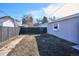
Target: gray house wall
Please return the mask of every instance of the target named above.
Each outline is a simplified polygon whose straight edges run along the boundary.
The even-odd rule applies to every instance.
[[[72,42],[75,43],[79,44],[79,16],[76,17],[72,18],[71,17],[68,21],[67,19],[62,21],[53,22],[49,24],[48,23],[48,28],[47,29],[49,34],[51,34],[61,38]],[[54,24],[57,23],[59,24],[59,30],[57,31],[53,31],[53,24]]]

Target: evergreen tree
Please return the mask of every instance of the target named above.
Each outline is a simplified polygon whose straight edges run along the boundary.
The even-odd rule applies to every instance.
[[[48,23],[48,20],[46,16],[44,16],[42,20],[42,24],[47,23]]]

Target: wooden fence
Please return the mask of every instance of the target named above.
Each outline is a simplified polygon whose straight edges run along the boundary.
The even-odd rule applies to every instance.
[[[2,42],[6,40],[12,38],[10,37],[15,37],[13,36],[19,35],[20,28],[18,27],[0,27],[0,42]]]
[[[20,35],[27,34],[42,34],[47,33],[47,27],[21,27],[19,35],[20,33]]]
[[[47,28],[45,27],[0,27],[0,43],[9,39],[17,35],[22,35],[25,34],[23,35],[30,34],[42,34],[47,33]],[[21,29],[20,30],[20,28],[21,28]]]

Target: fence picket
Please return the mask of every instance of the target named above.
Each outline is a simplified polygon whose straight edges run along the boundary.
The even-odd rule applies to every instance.
[[[9,39],[14,36],[19,35],[20,28],[18,27],[0,27],[0,43],[7,40],[8,39]]]

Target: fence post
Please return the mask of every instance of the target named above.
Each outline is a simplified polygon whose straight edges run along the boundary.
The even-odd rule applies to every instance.
[[[3,38],[2,37],[2,26],[1,29],[1,43]]]
[[[9,39],[9,27],[7,27],[7,39]]]

